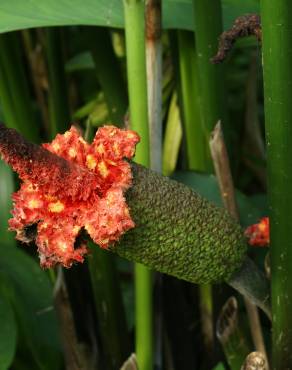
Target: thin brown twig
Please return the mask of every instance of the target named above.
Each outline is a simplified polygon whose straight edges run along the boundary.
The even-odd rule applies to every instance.
[[[225,144],[220,120],[219,120],[210,136],[210,149],[214,165],[216,176],[218,181],[222,199],[224,206],[235,219],[239,221],[239,215],[236,201],[234,187],[230,167],[228,155]],[[268,364],[264,341],[261,328],[258,310],[256,306],[246,298],[244,298],[250,324],[251,333],[256,350],[260,352],[264,355],[267,364]]]
[[[248,14],[239,17],[235,19],[234,23],[230,29],[222,33],[219,39],[219,45],[217,54],[212,58],[210,59],[211,63],[216,64],[223,62],[237,40],[240,38],[254,35],[260,43],[261,41],[261,25],[260,16],[257,14]]]

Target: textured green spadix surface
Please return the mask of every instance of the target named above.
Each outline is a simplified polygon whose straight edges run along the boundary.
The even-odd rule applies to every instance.
[[[122,257],[147,265],[153,269],[163,272],[194,283],[203,283],[228,281],[235,271],[242,265],[246,251],[246,242],[241,228],[229,215],[225,210],[217,207],[186,186],[162,176],[139,165],[132,163],[133,186],[127,191],[126,196],[131,215],[135,223],[136,227],[125,234],[118,243],[109,249]]]

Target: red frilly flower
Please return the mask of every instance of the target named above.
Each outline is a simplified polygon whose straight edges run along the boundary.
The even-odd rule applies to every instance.
[[[269,218],[265,217],[261,219],[259,223],[251,225],[245,230],[245,234],[248,239],[249,244],[253,246],[258,246],[262,247],[267,246],[270,242],[270,235]]]
[[[62,135],[58,134],[51,143],[45,144],[41,147],[27,142],[14,130],[0,126],[0,151],[4,160],[16,171],[23,182],[19,191],[13,194],[14,208],[12,212],[13,218],[9,220],[10,229],[16,231],[16,238],[21,241],[28,242],[32,239],[29,234],[30,227],[35,224],[37,228],[36,243],[38,247],[41,266],[48,268],[60,263],[69,268],[74,261],[82,262],[87,250],[86,243],[78,238],[82,229],[86,230],[94,242],[103,248],[107,248],[109,244],[119,239],[121,235],[129,229],[135,227],[123,194],[131,185],[132,179],[130,165],[124,158],[132,158],[135,151],[135,146],[139,141],[139,137],[135,132],[128,130],[121,130],[113,126],[105,126],[98,130],[92,144],[88,144],[73,126]]]

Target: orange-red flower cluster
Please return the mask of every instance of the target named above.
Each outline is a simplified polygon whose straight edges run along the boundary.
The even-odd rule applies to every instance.
[[[267,246],[270,242],[270,235],[269,218],[265,217],[261,219],[259,223],[251,225],[245,230],[245,234],[248,239],[249,244],[253,246],[258,246],[262,247]]]
[[[36,242],[40,257],[40,262],[43,267],[52,267],[59,262],[69,268],[74,261],[82,262],[87,250],[85,242],[75,241],[82,229],[86,230],[96,244],[103,248],[107,248],[109,244],[119,239],[122,234],[129,229],[135,227],[123,194],[130,187],[132,179],[130,165],[124,158],[133,158],[135,147],[139,140],[139,136],[135,132],[128,130],[121,130],[113,126],[105,126],[98,130],[92,144],[88,144],[79,134],[77,129],[73,127],[62,135],[58,135],[51,143],[45,144],[41,147],[27,142],[14,130],[8,129],[1,125],[0,130],[0,151],[4,160],[18,173],[23,182],[19,191],[13,195],[14,207],[12,212],[13,218],[9,220],[10,229],[17,231],[16,238],[24,242],[29,242],[26,231],[29,226],[36,224],[37,228]]]

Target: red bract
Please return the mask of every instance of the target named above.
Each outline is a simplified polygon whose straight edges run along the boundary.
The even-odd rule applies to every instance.
[[[106,126],[99,129],[92,144],[85,142],[74,126],[62,135],[58,135],[51,143],[45,144],[41,147],[27,142],[14,130],[8,129],[0,125],[0,151],[4,160],[18,173],[23,182],[19,191],[13,195],[14,207],[12,212],[13,218],[9,220],[10,229],[17,231],[16,239],[25,242],[32,240],[28,235],[29,227],[36,224],[37,228],[36,242],[40,257],[40,262],[43,267],[52,267],[59,262],[69,268],[74,261],[82,262],[87,250],[85,242],[75,241],[83,228],[100,247],[107,248],[109,244],[119,239],[123,233],[134,226],[124,196],[124,191],[130,187],[132,179],[130,165],[124,158],[130,159],[134,155],[135,147],[139,140],[139,136],[135,132],[128,130],[121,130],[113,126]]]
[[[245,235],[247,236],[249,244],[253,246],[260,246],[262,247],[268,245],[270,242],[270,237],[269,218],[265,217],[261,219],[259,223],[249,226],[245,231]]]

